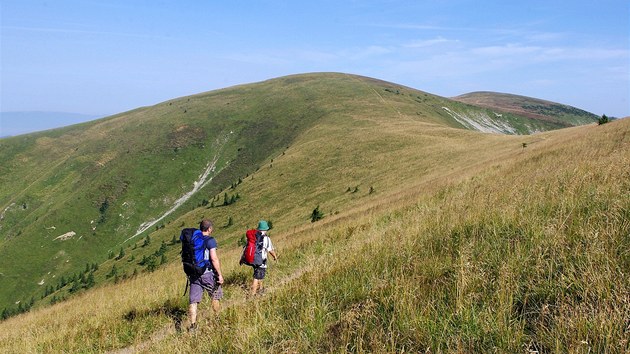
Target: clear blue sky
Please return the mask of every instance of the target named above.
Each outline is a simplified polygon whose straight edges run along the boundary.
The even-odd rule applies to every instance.
[[[467,0],[405,1],[371,0],[343,1],[261,1],[71,0],[3,0],[1,4],[1,111],[52,111],[99,115],[109,115],[191,94],[298,73],[328,71],[352,73],[390,81],[439,95],[449,97],[473,91],[494,91],[518,94],[564,103],[598,114],[620,117],[630,115],[630,0],[577,0],[489,1]]]

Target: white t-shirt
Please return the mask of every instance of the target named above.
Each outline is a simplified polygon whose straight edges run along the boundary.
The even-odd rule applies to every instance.
[[[265,260],[267,260],[268,252],[274,250],[272,242],[268,235],[264,235],[263,242],[262,255],[263,263],[260,268],[267,268],[267,264],[266,264]]]

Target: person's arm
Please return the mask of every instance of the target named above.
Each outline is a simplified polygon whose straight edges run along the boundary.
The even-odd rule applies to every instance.
[[[272,243],[270,238],[268,237],[267,236],[268,245],[267,252],[273,257],[274,261],[277,261],[277,256],[275,252],[275,250]]]
[[[221,270],[220,263],[216,250],[216,248],[212,248],[211,250],[210,248],[210,259],[214,268],[217,273],[218,277],[218,283],[221,284],[224,282]]]
[[[277,256],[274,250],[269,250],[268,253],[273,257],[274,261],[277,261]]]

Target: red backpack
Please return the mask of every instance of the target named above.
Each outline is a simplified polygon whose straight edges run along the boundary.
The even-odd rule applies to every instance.
[[[263,235],[255,229],[251,229],[246,231],[246,235],[247,241],[245,246],[243,252],[241,259],[240,264],[246,264],[252,266],[259,266],[263,264],[262,256],[263,240]]]

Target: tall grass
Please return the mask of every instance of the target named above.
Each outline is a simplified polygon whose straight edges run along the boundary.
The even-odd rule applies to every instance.
[[[608,136],[590,140],[583,129],[569,132],[525,153],[465,182],[446,187],[415,205],[398,212],[390,212],[345,223],[332,230],[322,230],[321,239],[332,240],[331,255],[320,261],[313,269],[254,305],[256,316],[249,316],[246,308],[235,308],[216,325],[206,328],[207,338],[182,342],[180,337],[161,343],[167,351],[183,344],[186,348],[224,351],[335,352],[399,352],[408,351],[489,352],[625,352],[629,349],[630,285],[628,281],[630,242],[630,180],[627,169],[629,141],[624,133],[615,134],[611,129]],[[212,340],[212,333],[220,333],[220,340]]]
[[[630,169],[630,121],[619,121],[599,127],[590,126],[542,135],[521,152],[476,166],[442,181],[430,181],[408,192],[412,197],[394,193],[372,200],[379,208],[357,209],[294,232],[284,231],[272,236],[281,253],[279,263],[272,263],[266,281],[267,295],[250,299],[245,296],[251,273],[228,260],[237,259],[238,249],[222,250],[227,281],[223,310],[215,318],[207,300],[201,304],[200,330],[196,335],[176,330],[181,321],[185,327],[186,300],[180,296],[183,285],[180,268],[174,264],[151,274],[110,287],[100,288],[61,304],[3,322],[0,326],[0,351],[36,352],[41,351],[103,351],[120,348],[143,352],[509,352],[599,352],[622,353],[630,351]]]

